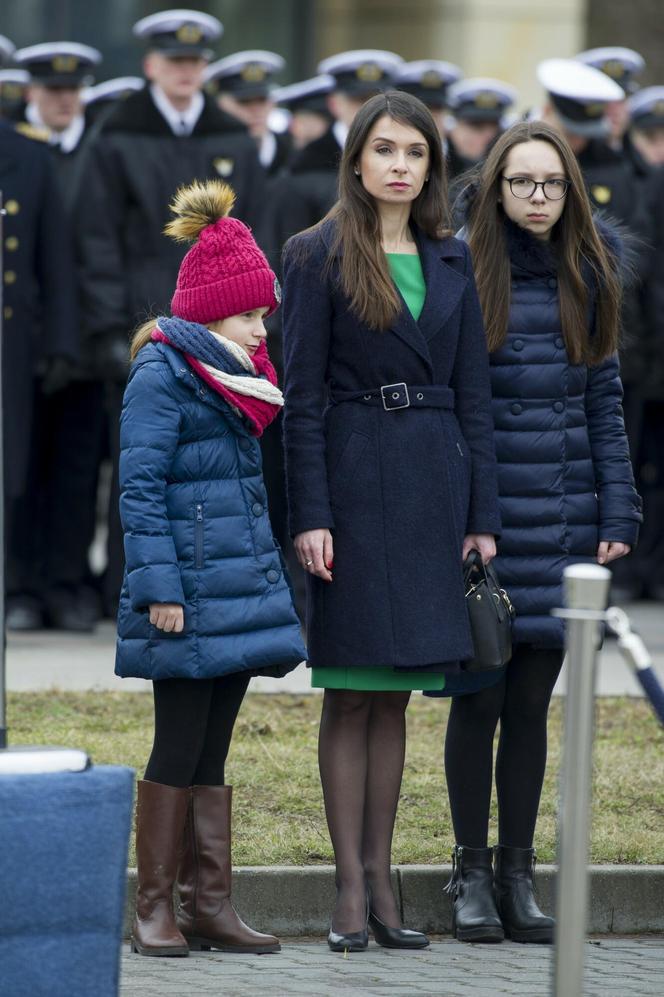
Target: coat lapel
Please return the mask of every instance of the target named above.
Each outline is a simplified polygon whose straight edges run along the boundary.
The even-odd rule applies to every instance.
[[[433,339],[441,330],[448,318],[457,306],[468,284],[468,279],[449,264],[454,260],[463,259],[464,254],[463,247],[450,237],[439,241],[430,239],[418,230],[416,234],[426,285],[426,295],[423,309],[417,323],[423,337],[427,341]]]
[[[397,290],[401,303],[401,309],[389,329],[410,347],[415,350],[426,363],[428,367],[432,369],[431,355],[419,324],[415,320],[397,288]]]

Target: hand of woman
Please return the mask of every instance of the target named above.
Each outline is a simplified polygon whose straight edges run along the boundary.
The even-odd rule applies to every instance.
[[[470,551],[475,549],[480,553],[483,564],[488,564],[497,554],[495,538],[492,534],[469,534],[464,538],[462,550],[462,560],[464,562]]]
[[[599,564],[607,564],[612,561],[624,556],[630,553],[631,549],[630,545],[621,542],[611,541],[600,541],[597,553],[597,560]]]
[[[316,529],[297,534],[294,539],[294,546],[299,562],[305,571],[317,576],[327,582],[332,582],[333,578],[331,570],[333,566],[333,542],[331,532],[327,529]]]
[[[172,632],[179,633],[183,631],[184,625],[184,616],[183,607],[178,604],[167,604],[155,603],[149,605],[149,622],[159,629],[169,633]]]

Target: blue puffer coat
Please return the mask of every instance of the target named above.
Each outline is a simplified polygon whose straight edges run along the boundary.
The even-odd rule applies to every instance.
[[[160,343],[145,345],[133,365],[126,390],[121,421],[120,502],[125,539],[126,571],[120,599],[116,667],[117,675],[157,679],[176,677],[207,678],[243,671],[288,671],[306,657],[283,563],[269,522],[258,441],[243,430],[224,402],[196,376],[177,350]],[[149,623],[148,605],[152,603],[176,603],[184,606],[185,628],[181,634],[166,634]]]
[[[595,560],[600,539],[635,545],[641,520],[641,501],[635,489],[621,407],[622,391],[617,357],[612,357],[594,367],[569,363],[562,335],[558,299],[555,258],[549,246],[508,222],[507,227],[512,274],[511,297],[507,337],[502,347],[490,355],[493,408],[502,530],[495,567],[517,610],[513,634],[515,642],[558,647],[565,641],[562,621],[551,616],[550,610],[563,605],[562,574],[568,564]]]

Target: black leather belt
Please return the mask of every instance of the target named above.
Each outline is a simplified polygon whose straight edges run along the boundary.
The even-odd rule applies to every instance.
[[[417,408],[434,408],[453,409],[455,400],[454,390],[445,386],[436,385],[416,386],[408,385],[404,382],[398,382],[393,384],[383,385],[378,388],[355,392],[334,390],[330,392],[330,399],[335,404],[345,402],[358,402],[363,404],[380,406],[386,411],[393,411],[412,407]]]

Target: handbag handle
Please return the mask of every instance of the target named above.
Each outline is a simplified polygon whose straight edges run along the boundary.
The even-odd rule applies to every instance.
[[[479,551],[475,549],[471,549],[466,558],[463,565],[464,569],[464,576],[467,582],[475,569],[482,574],[488,586],[489,580],[486,566]]]

